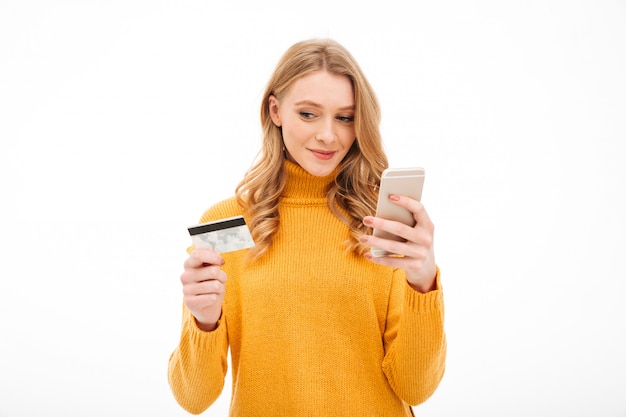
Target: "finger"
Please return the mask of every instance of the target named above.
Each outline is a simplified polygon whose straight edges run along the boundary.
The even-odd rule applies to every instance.
[[[373,235],[361,235],[360,242],[368,246],[408,257],[417,258],[423,257],[425,252],[431,250],[433,242],[433,235],[432,231],[422,227],[410,227],[401,223],[374,217],[368,216],[364,219],[364,224],[378,230],[384,231],[402,238],[401,241],[390,239],[385,236]]]
[[[364,254],[365,258],[374,263],[387,266],[394,268],[404,269],[407,260],[405,257],[391,256],[383,256],[377,257],[373,256],[371,252],[369,252]]]
[[[394,240],[385,239],[376,237],[369,237],[369,242],[367,243],[372,249],[375,248],[378,250],[384,251],[390,254],[395,254],[393,255],[385,255],[388,256],[410,256],[410,247],[406,243]]]
[[[225,283],[227,279],[226,273],[218,266],[208,266],[204,268],[203,267],[201,277],[205,279],[199,281],[206,281],[215,280],[220,282]]]
[[[192,297],[204,295],[208,295],[213,294],[218,296],[224,294],[226,289],[225,284],[217,280],[211,280],[209,281],[204,281],[183,286],[183,294],[186,296],[192,296]]]
[[[363,220],[363,222],[366,226],[386,232],[399,237],[405,240],[413,240],[413,236],[415,232],[413,227],[397,221],[384,219],[379,217],[367,216]]]
[[[190,268],[186,269],[181,275],[181,283],[184,285],[201,282],[205,281],[216,280],[220,282],[225,283],[227,279],[227,275],[219,266],[211,265],[206,266],[197,268]]]
[[[432,228],[432,222],[423,204],[418,201],[405,196],[395,195],[390,195],[390,199],[393,203],[405,208],[413,213],[414,218],[420,227],[424,227],[430,229]]]
[[[220,265],[220,266],[224,264],[224,259],[220,255],[213,251],[208,249],[195,249],[191,253],[187,259],[184,264],[185,268],[196,268],[201,267],[205,265]]]
[[[201,295],[185,296],[184,301],[187,306],[197,319],[196,313],[197,314],[208,307],[212,307],[221,302],[222,295],[217,294],[203,294]]]

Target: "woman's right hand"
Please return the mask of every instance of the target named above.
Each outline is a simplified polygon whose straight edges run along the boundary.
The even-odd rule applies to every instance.
[[[216,252],[206,249],[195,249],[184,263],[184,271],[180,277],[183,287],[183,299],[185,304],[195,318],[198,326],[201,330],[208,331],[214,330],[220,317],[225,292],[226,274],[221,268],[225,260]]]

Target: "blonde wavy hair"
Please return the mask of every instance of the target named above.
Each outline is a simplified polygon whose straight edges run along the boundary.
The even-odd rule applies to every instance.
[[[356,139],[351,148],[341,163],[335,180],[329,187],[326,193],[330,210],[350,228],[351,238],[345,243],[348,250],[358,254],[363,254],[367,250],[359,241],[359,236],[371,231],[361,223],[363,217],[374,213],[382,171],[389,165],[383,149],[379,127],[381,116],[377,97],[356,61],[342,45],[331,39],[313,39],[296,43],[288,49],[279,61],[263,95],[260,114],[263,132],[262,147],[254,163],[236,189],[236,199],[249,216],[249,224],[256,246],[248,253],[252,261],[257,260],[267,251],[279,226],[278,204],[286,183],[286,175],[284,167],[285,156],[281,131],[272,121],[270,114],[269,97],[274,95],[279,101],[298,79],[308,74],[322,70],[349,78],[353,86],[355,102],[354,124]]]

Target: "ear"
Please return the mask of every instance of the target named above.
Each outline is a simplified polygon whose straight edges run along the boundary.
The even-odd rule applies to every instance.
[[[281,127],[282,124],[279,113],[279,103],[278,99],[274,96],[270,95],[268,99],[269,101],[269,108],[270,116],[273,122],[277,127]]]

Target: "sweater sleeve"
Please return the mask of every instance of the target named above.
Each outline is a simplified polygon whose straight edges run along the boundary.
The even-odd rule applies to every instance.
[[[198,328],[194,318],[187,308],[183,305],[183,320],[180,340],[178,346],[170,356],[168,370],[168,382],[176,400],[184,409],[193,414],[199,414],[206,410],[219,396],[224,386],[224,380],[227,370],[227,357],[228,345],[226,323],[224,317],[220,318],[217,328],[211,332],[205,332]]]
[[[195,319],[183,303],[182,326],[179,344],[170,357],[168,368],[168,380],[176,401],[186,410],[193,414],[200,414],[216,401],[222,391],[227,370],[228,337],[226,320],[224,313],[218,322],[218,326],[213,332],[206,332],[198,328]],[[222,201],[206,210],[201,217],[200,223],[241,214],[241,210],[234,197]],[[189,246],[187,250],[188,254],[193,250],[193,246]]]
[[[427,293],[415,292],[407,283],[402,270],[397,270],[394,274],[390,297],[386,328],[384,333],[385,353],[383,369],[391,386],[399,397],[412,406],[425,401],[434,393],[444,375],[446,352],[446,338],[444,330],[444,312],[443,295],[440,283],[440,272],[437,268],[437,289]]]

